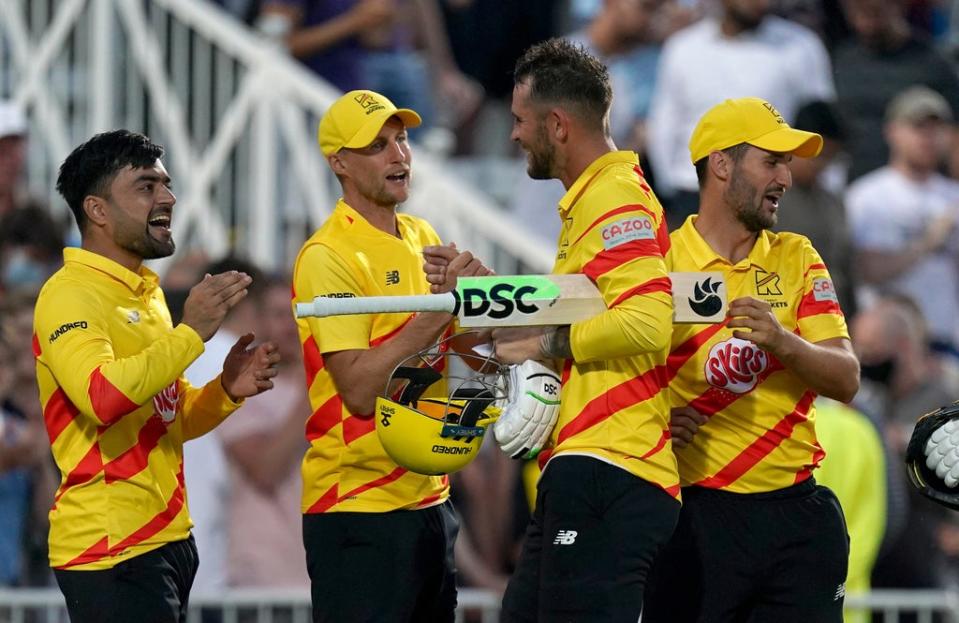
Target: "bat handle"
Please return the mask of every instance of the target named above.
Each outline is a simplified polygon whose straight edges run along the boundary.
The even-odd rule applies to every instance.
[[[440,311],[438,312],[456,313],[456,297],[451,293],[435,295],[382,296],[366,297],[338,298],[316,297],[313,301],[296,303],[295,310],[296,317],[324,317],[342,315]]]

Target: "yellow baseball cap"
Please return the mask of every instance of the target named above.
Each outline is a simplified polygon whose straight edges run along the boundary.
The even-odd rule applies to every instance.
[[[714,151],[719,151],[742,143],[746,143],[771,152],[793,154],[800,157],[814,157],[822,150],[823,138],[818,134],[791,128],[776,109],[769,103],[759,98],[748,97],[736,99],[728,99],[712,108],[701,117],[693,132],[689,142],[690,157],[694,164]]]
[[[411,109],[399,109],[385,96],[369,90],[354,90],[345,94],[332,104],[323,116],[319,125],[318,138],[322,153],[326,156],[336,153],[343,148],[360,148],[369,145],[389,118],[395,115],[401,119],[407,128],[421,125],[421,117]]]

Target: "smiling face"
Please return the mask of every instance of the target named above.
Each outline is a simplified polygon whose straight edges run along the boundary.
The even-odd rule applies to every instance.
[[[788,165],[793,156],[766,151],[749,145],[740,160],[734,162],[723,196],[725,203],[733,209],[737,220],[745,226],[748,231],[756,232],[773,227],[777,221],[777,213],[781,197],[792,184],[791,174]]]
[[[530,100],[530,85],[525,82],[519,82],[514,87],[511,108],[513,119],[513,125],[510,139],[520,145],[527,155],[527,173],[531,179],[551,179],[555,176],[554,172],[556,155],[554,146],[549,142],[542,112],[538,110]]]
[[[128,166],[120,170],[114,178],[104,199],[109,231],[114,245],[127,254],[143,259],[155,259],[169,256],[176,250],[170,229],[173,207],[176,201],[170,187],[171,180],[163,164],[158,159],[152,166],[139,168]]]
[[[401,120],[394,116],[387,121],[370,144],[362,148],[344,148],[330,158],[334,163],[334,170],[343,183],[344,193],[348,195],[355,195],[376,206],[392,208],[408,199],[410,190],[412,154],[405,126]]]

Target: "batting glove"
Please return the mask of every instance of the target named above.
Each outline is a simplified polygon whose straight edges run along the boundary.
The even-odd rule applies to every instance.
[[[559,415],[561,382],[559,377],[553,370],[534,360],[528,360],[521,364],[510,366],[510,377],[508,402],[500,417],[493,425],[494,436],[501,449],[513,459],[530,459],[536,457],[548,440]]]
[[[959,484],[959,423],[955,420],[950,420],[933,431],[925,446],[926,464],[929,469],[935,471],[936,475],[941,478],[947,487],[954,488]]]

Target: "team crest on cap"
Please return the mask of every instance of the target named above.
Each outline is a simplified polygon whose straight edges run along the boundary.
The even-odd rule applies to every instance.
[[[778,124],[783,125],[786,123],[784,119],[777,109],[769,103],[764,101],[762,103],[763,107],[767,109],[775,118]]]
[[[360,93],[353,98],[364,110],[367,115],[378,110],[385,108],[374,96],[369,93]]]

